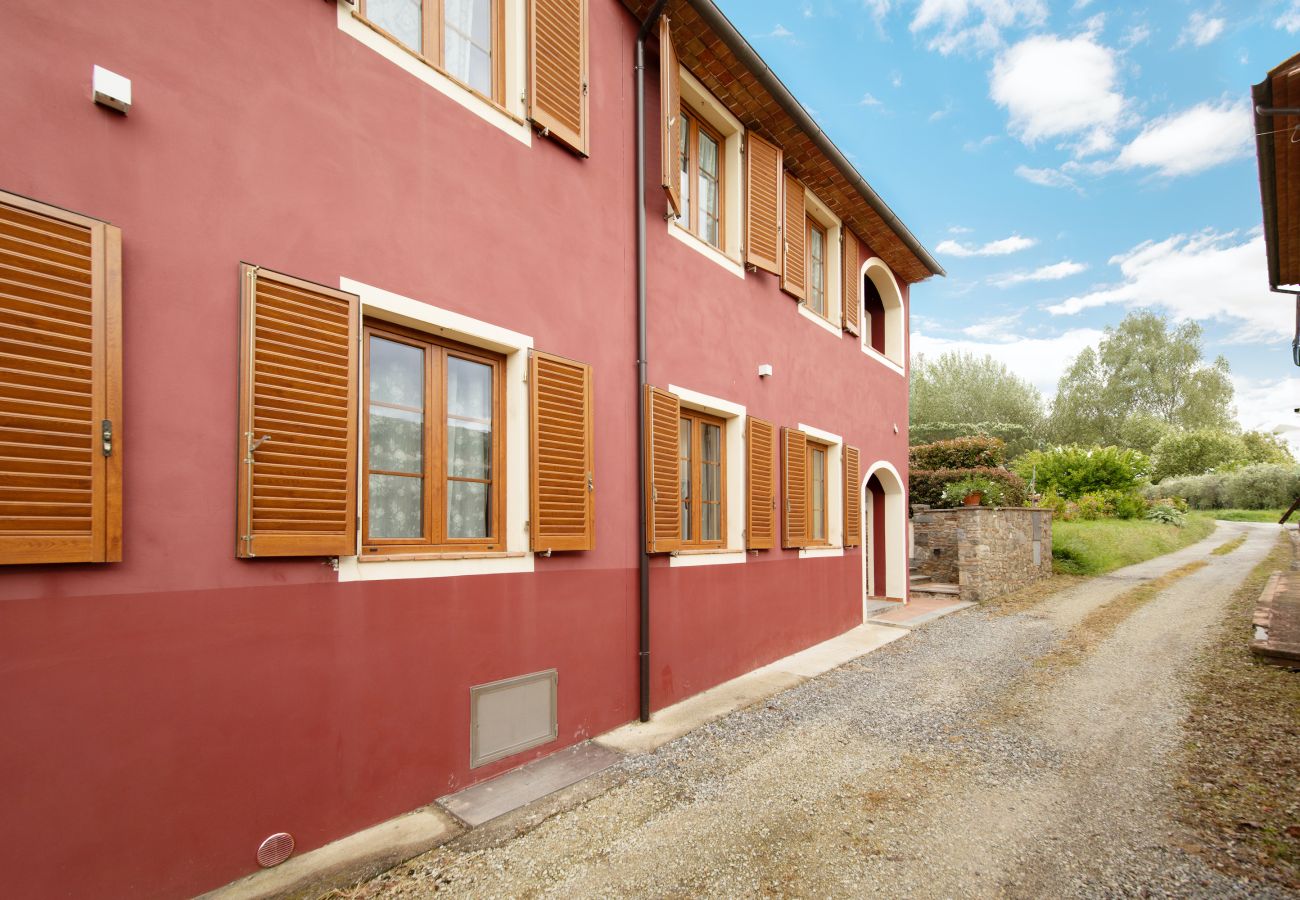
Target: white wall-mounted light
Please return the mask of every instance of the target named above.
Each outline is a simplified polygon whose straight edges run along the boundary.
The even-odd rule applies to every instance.
[[[131,80],[111,71],[95,65],[93,69],[93,98],[96,103],[126,114],[131,106]]]
[[[758,374],[760,378],[769,377],[773,374],[773,368],[772,364],[760,364],[758,367]]]
[[[893,430],[894,434],[898,434],[899,432],[899,428],[896,422],[893,426]]]

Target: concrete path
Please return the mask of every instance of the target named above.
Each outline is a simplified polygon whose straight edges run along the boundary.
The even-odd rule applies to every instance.
[[[1272,896],[1269,888],[1223,876],[1180,847],[1180,834],[1170,815],[1169,765],[1180,742],[1187,668],[1232,592],[1274,544],[1277,527],[1225,522],[1211,538],[1174,554],[1080,584],[1025,612],[1002,614],[995,608],[976,608],[932,622],[904,639],[615,766],[596,779],[549,799],[546,808],[519,812],[475,830],[343,896],[604,897],[886,896],[933,897]],[[1208,551],[1242,532],[1249,537],[1235,552],[1215,557]],[[1164,575],[1146,596],[1133,590]]]

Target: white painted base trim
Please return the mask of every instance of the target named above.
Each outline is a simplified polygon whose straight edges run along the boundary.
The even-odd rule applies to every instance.
[[[743,550],[729,551],[713,553],[670,555],[669,560],[670,567],[689,567],[717,565],[744,564],[747,560],[747,552]]]
[[[840,547],[811,547],[799,549],[799,558],[821,558],[842,557],[844,554],[844,548]]]

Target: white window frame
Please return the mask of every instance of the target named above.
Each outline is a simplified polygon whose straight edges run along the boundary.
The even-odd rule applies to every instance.
[[[503,90],[504,106],[499,106],[436,68],[413,51],[400,46],[375,30],[359,13],[350,0],[336,0],[338,28],[401,68],[500,130],[527,146],[532,144],[532,129],[527,122],[526,83],[527,24],[526,0],[504,0],[504,81]]]
[[[667,391],[676,396],[683,409],[699,411],[723,419],[725,424],[726,472],[726,499],[725,503],[727,526],[723,548],[685,549],[673,552],[669,557],[669,567],[684,567],[744,563],[747,559],[744,536],[746,487],[745,482],[745,428],[746,406],[670,384]]]
[[[843,440],[841,436],[800,422],[797,427],[810,438],[827,445],[826,481],[827,545],[822,546],[799,548],[799,558],[839,557],[844,555],[843,540],[844,529]]]
[[[526,380],[529,351],[534,345],[531,337],[345,277],[340,277],[340,289],[360,296],[363,317],[381,320],[505,355],[504,422],[506,491],[504,525],[505,551],[429,554],[441,558],[364,560],[352,555],[338,558],[338,580],[342,582],[496,574],[533,573],[535,555],[531,552],[527,524],[529,513],[529,390]],[[358,467],[357,496],[362,496],[363,471]],[[367,436],[359,432],[358,441],[365,441]],[[360,547],[361,536],[358,528],[357,540]]]
[[[881,363],[900,376],[906,377],[905,331],[906,327],[904,303],[901,290],[892,271],[880,257],[870,257],[861,263],[859,278],[871,278],[881,296],[885,309],[885,341],[886,353],[882,355],[871,346],[871,319],[865,308],[865,295],[859,291],[859,318],[860,346],[864,354]]]
[[[842,321],[842,222],[812,191],[805,188],[805,213],[826,231],[825,286],[825,295],[827,314],[824,318],[812,310],[805,299],[798,304],[799,312],[838,338],[843,338]],[[807,277],[811,285],[811,272]]]

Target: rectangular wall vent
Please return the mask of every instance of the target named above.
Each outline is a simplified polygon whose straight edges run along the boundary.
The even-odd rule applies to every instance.
[[[558,670],[552,669],[470,687],[471,711],[471,768],[478,767],[554,740],[558,737],[557,696],[558,690]]]

